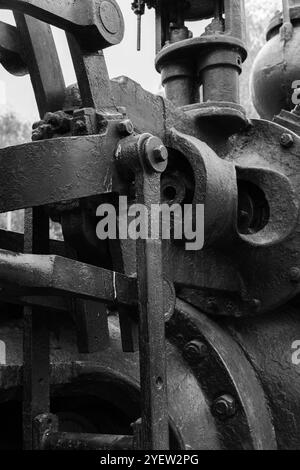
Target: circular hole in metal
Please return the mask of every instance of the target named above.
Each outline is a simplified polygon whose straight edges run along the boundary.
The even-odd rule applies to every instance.
[[[176,198],[177,193],[176,188],[175,188],[171,186],[167,186],[163,191],[164,200],[169,201],[174,201]]]
[[[250,181],[242,180],[238,180],[238,219],[237,224],[239,233],[248,235],[256,233],[262,230],[268,223],[270,216],[270,208],[264,192],[256,185]]]
[[[160,377],[159,376],[156,380],[156,385],[158,390],[161,390],[163,387],[163,379]]]

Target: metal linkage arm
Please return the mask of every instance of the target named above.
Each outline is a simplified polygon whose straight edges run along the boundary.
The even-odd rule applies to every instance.
[[[141,426],[141,434],[142,448],[148,450],[167,450],[169,446],[168,417],[165,336],[162,250],[161,233],[154,237],[148,233],[148,239],[139,238],[136,243],[137,273],[139,317],[139,341],[142,421]],[[168,153],[161,140],[149,134],[144,134],[130,137],[121,141],[115,157],[124,171],[132,171],[135,175],[136,203],[144,206],[148,213],[148,229],[151,224],[153,206],[161,203],[161,173],[165,171],[168,161]]]
[[[61,28],[74,34],[86,49],[95,52],[106,47],[117,44],[122,40],[124,32],[124,24],[122,14],[115,0],[82,0],[75,2],[71,0],[0,0],[0,9],[7,9],[16,10],[57,27]]]
[[[58,138],[29,143],[0,150],[0,163],[2,171],[0,190],[0,212],[4,212],[31,207],[37,207],[69,200],[94,196],[111,191],[113,176],[112,158],[119,138],[117,127],[119,122],[109,122],[106,133],[102,135]]]
[[[69,259],[54,255],[17,254],[9,251],[0,250],[0,284],[3,290],[2,295],[31,296],[37,295],[58,296],[66,297],[75,296],[95,300],[107,303],[116,303],[134,307],[137,305],[136,280],[127,276],[100,268]]]

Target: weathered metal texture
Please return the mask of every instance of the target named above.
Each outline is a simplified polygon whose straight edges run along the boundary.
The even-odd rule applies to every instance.
[[[217,325],[195,309],[183,302],[177,301],[174,315],[167,326],[167,336],[182,352],[205,393],[208,402],[215,417],[219,435],[221,448],[228,449],[254,449],[259,450],[276,449],[276,440],[271,417],[262,387],[252,367],[237,344],[232,340],[230,336]]]
[[[139,238],[136,243],[137,279],[139,318],[139,339],[141,394],[142,440],[144,449],[167,450],[169,442],[167,408],[167,392],[165,342],[165,330],[163,274],[163,260],[161,234],[155,239],[150,238],[145,239]],[[120,167],[135,173],[135,189],[136,203],[144,205],[148,212],[148,223],[151,224],[152,208],[154,204],[159,204],[161,199],[160,177],[167,167],[168,161],[168,153],[161,140],[148,134],[142,134],[122,140],[116,152],[116,159]]]
[[[256,109],[261,118],[272,120],[274,116],[280,113],[283,108],[289,111],[293,109],[292,95],[294,91],[292,85],[294,81],[299,80],[300,68],[298,57],[298,53],[300,44],[300,29],[299,25],[300,13],[300,5],[298,1],[296,6],[290,8],[290,17],[292,25],[292,35],[286,39],[279,33],[282,31],[283,23],[282,14],[277,15],[268,28],[267,42],[258,55],[253,66],[251,82],[252,99]]]
[[[4,149],[0,151],[0,162],[4,172],[2,182],[0,211],[5,212],[22,208],[33,207],[57,203],[64,201],[98,195],[104,193],[111,192],[113,181],[112,165],[114,152],[119,138],[117,123],[110,122],[104,135],[59,138],[45,141],[40,141]],[[101,179],[98,175],[103,175]]]
[[[237,444],[235,448],[250,447],[254,445],[270,449],[277,445],[281,449],[299,449],[299,371],[291,362],[291,344],[296,340],[299,329],[299,317],[297,308],[290,305],[262,317],[245,319],[218,319],[213,321],[186,304],[177,301],[177,310],[167,333],[167,360],[170,427],[177,444],[170,449],[197,450],[231,448],[227,432],[222,439],[222,430],[226,428],[234,434]],[[127,411],[129,423],[135,421],[139,415],[138,374],[138,354],[125,354],[121,353],[120,334],[114,317],[110,317],[111,344],[109,349],[89,356],[81,356],[77,350],[74,326],[70,323],[62,324],[54,320],[50,326],[52,341],[51,394],[54,413],[59,412],[55,401],[59,397],[67,396],[70,403],[72,396],[104,398],[119,406],[120,411]],[[17,390],[21,383],[21,337],[14,332],[15,324],[0,333],[7,345],[8,357],[7,366],[0,366],[1,401],[8,402],[17,397]],[[231,416],[231,408],[215,408],[215,399],[226,398],[229,394],[236,402],[236,414]],[[211,387],[205,385],[210,381],[216,388],[216,394],[210,394]],[[249,432],[249,423],[254,421],[254,427]],[[248,412],[245,419],[244,408]],[[196,348],[190,346],[194,341]],[[274,441],[274,429],[277,436]],[[244,416],[239,423],[239,416]]]
[[[15,12],[14,15],[23,50],[23,56],[28,68],[39,111],[41,118],[47,112],[52,111],[56,111],[62,108],[65,94],[65,84],[55,44],[50,26],[45,23],[28,16]],[[45,55],[45,49],[49,52]]]
[[[125,414],[129,424],[133,422],[140,416],[139,379],[139,359],[138,354],[125,354],[121,351],[120,334],[113,317],[110,317],[111,344],[108,349],[89,356],[83,356],[78,353],[75,336],[75,332],[71,323],[63,324],[52,323],[51,331],[61,333],[57,335],[52,335],[52,351],[51,382],[52,408],[55,413],[59,411],[56,404],[59,398],[68,397],[68,403],[73,396],[88,397],[97,407],[97,401],[105,400],[117,409],[117,415]],[[194,450],[220,449],[219,438],[215,422],[204,394],[192,371],[184,361],[181,354],[174,346],[166,342],[168,369],[168,395],[169,417],[171,436],[171,449]],[[13,361],[14,365],[0,368],[0,387],[2,391],[1,400],[9,400],[14,397],[21,384],[20,380],[22,359],[19,355]],[[12,335],[10,330],[4,337],[9,349],[9,357],[13,352],[15,356],[20,349],[18,344],[13,343],[17,337]],[[100,428],[103,432],[110,427],[101,427],[105,410],[102,405],[99,412]]]
[[[211,11],[210,16],[214,18],[201,37],[193,38],[191,33],[185,25],[186,18],[189,14],[189,7],[194,10],[195,4],[184,4],[179,0],[175,2],[162,1],[150,4],[156,9],[157,39],[156,37],[157,49],[156,68],[162,75],[162,82],[166,93],[166,97],[177,106],[187,108],[191,105],[198,110],[198,118],[205,122],[222,122],[218,117],[218,113],[222,113],[223,121],[227,121],[227,131],[230,135],[245,127],[246,121],[245,111],[240,106],[238,110],[236,106],[239,102],[239,75],[242,69],[242,64],[248,55],[244,46],[245,36],[245,13],[243,0],[221,2],[217,0],[211,3]],[[206,5],[198,5],[199,11],[204,7],[202,14],[198,19],[202,19],[207,17]],[[198,93],[201,86],[202,96]],[[193,11],[194,16],[197,11]]]
[[[48,320],[47,310],[40,307],[33,307],[29,306],[24,308],[23,315],[23,422],[23,448],[29,450],[33,448],[33,420],[35,416],[43,412],[48,412],[50,405],[50,391],[49,362],[50,354]],[[49,252],[49,218],[42,207],[25,210],[24,245],[24,252],[31,254],[25,256],[32,256],[32,253],[45,253]]]
[[[7,71],[14,75],[21,76],[26,75],[28,72],[26,61],[23,54],[22,45],[21,39],[19,33],[15,27],[0,21],[0,60],[1,64],[5,67]]]
[[[44,414],[35,417],[34,422],[36,444],[35,442],[35,448],[41,450],[67,450],[71,451],[80,450],[133,450],[133,436],[99,435],[88,433],[73,433],[59,432],[59,422],[56,416],[49,414]]]
[[[57,256],[20,254],[0,250],[0,272],[1,284],[6,291],[8,295],[13,294],[17,296],[51,295],[58,296],[76,296],[89,299],[112,303],[118,303],[131,306],[135,306],[137,302],[136,285],[136,279],[130,278],[122,274],[113,272],[65,258]]]
[[[205,218],[204,222],[205,238],[205,247],[217,244],[226,244],[227,240],[232,238],[237,214],[237,194],[236,171],[233,163],[222,159],[216,155],[214,151],[205,144],[197,139],[187,135],[181,134],[174,129],[169,132],[167,139],[167,147],[177,151],[186,158],[191,167],[195,183],[193,195],[193,204],[203,204],[205,207]]]
[[[115,0],[98,0],[88,1],[84,0],[75,3],[71,0],[56,1],[40,0],[0,0],[0,9],[11,9],[15,11],[19,11],[26,15],[29,15],[40,20],[58,27],[75,34],[78,39],[86,49],[95,52],[99,50],[118,43],[122,40],[124,32],[124,24],[121,12]]]
[[[283,109],[278,115],[274,117],[273,121],[277,124],[281,125],[281,126],[286,128],[294,133],[298,134],[300,137],[300,114],[296,106],[295,109],[291,112],[287,111]]]
[[[299,430],[299,366],[293,364],[292,357],[293,351],[290,346],[299,338],[299,306],[289,303],[269,314],[256,318],[249,318],[242,321],[231,319],[224,319],[222,323],[223,327],[228,329],[230,333],[239,344],[247,356],[260,380],[272,414],[278,449],[295,450],[300,448]]]
[[[299,136],[289,131],[291,139],[287,139],[287,133],[286,129],[276,124],[264,121],[255,120],[249,131],[239,135],[235,142],[234,147],[228,157],[236,164],[238,182],[249,182],[261,190],[260,200],[263,205],[264,197],[268,208],[268,215],[263,223],[247,233],[240,233],[234,244],[232,251],[232,257],[239,265],[239,271],[244,281],[247,293],[253,299],[257,299],[257,312],[269,311],[283,304],[298,294],[300,285],[298,279],[292,276],[294,269],[299,269],[299,257],[300,253],[299,236],[299,174],[300,170],[299,161],[300,144]]]

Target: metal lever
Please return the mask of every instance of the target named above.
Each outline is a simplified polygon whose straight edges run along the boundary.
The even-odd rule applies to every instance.
[[[139,238],[136,243],[137,275],[139,315],[139,342],[140,364],[141,400],[141,414],[142,418],[141,431],[142,448],[146,450],[169,450],[168,415],[165,338],[165,331],[162,254],[162,243],[160,233],[157,237]],[[161,203],[161,173],[165,171],[168,161],[168,153],[161,140],[149,134],[144,134],[127,138],[120,142],[116,155],[117,161],[124,171],[133,171],[135,175],[136,202],[143,205],[148,210],[148,227],[151,226],[152,209]]]
[[[121,11],[115,0],[82,0],[75,2],[72,0],[46,0],[0,0],[0,9],[5,9],[16,10],[74,34],[84,48],[92,52],[120,43],[124,34],[124,23]]]

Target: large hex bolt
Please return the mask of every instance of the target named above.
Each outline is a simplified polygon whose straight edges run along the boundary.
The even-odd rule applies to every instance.
[[[183,355],[186,360],[191,363],[196,363],[201,360],[205,358],[208,354],[208,349],[206,345],[202,342],[199,340],[194,340],[192,341],[191,341],[185,346],[183,351]]]
[[[221,396],[214,401],[212,405],[212,413],[217,417],[223,419],[229,418],[234,416],[236,412],[236,402],[234,398],[230,395],[225,394]]]
[[[156,161],[156,162],[161,163],[165,162],[168,158],[168,152],[165,146],[163,145],[161,145],[153,149],[153,154]]]
[[[165,171],[168,163],[168,151],[159,138],[151,136],[145,141],[144,150],[145,161],[151,170],[156,172],[161,173]]]

